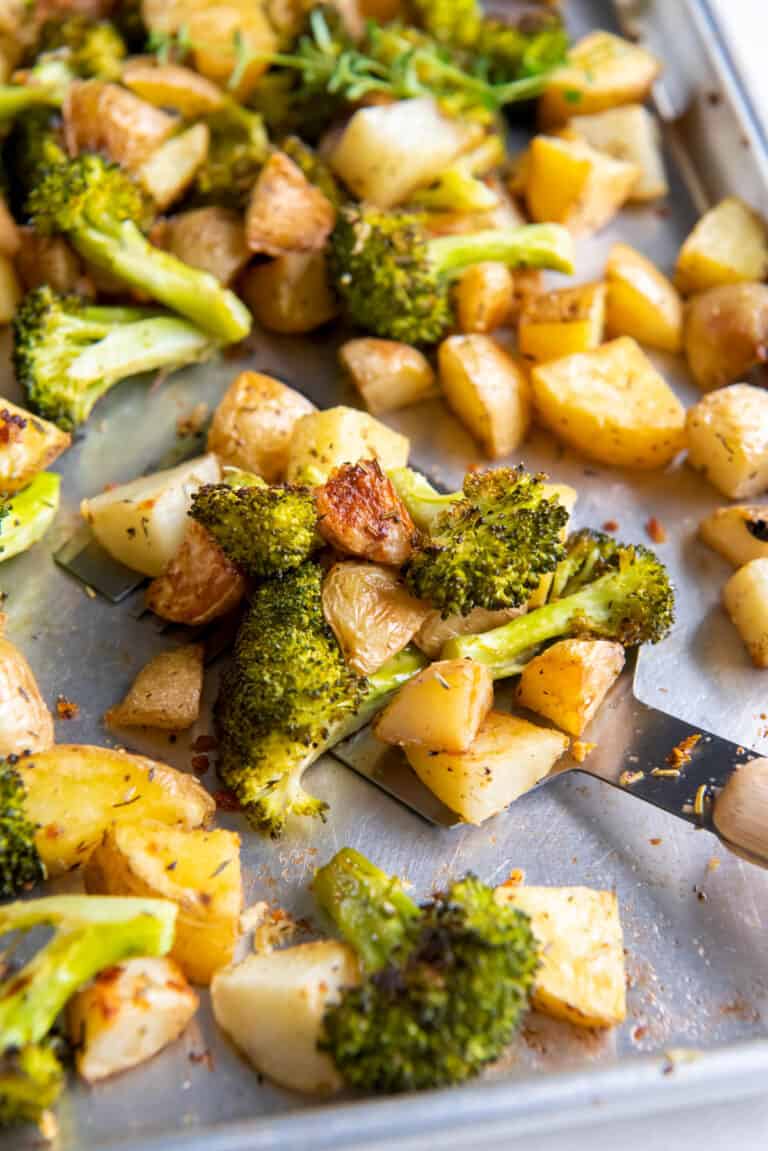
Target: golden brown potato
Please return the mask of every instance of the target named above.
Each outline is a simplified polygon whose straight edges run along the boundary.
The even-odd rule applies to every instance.
[[[20,247],[15,258],[16,267],[24,287],[28,291],[46,284],[57,292],[65,295],[76,292],[82,281],[83,268],[79,257],[62,235],[41,236],[30,225],[20,228]]]
[[[455,288],[455,297],[458,326],[462,333],[488,333],[505,324],[509,319],[513,308],[514,290],[513,274],[504,264],[487,262],[468,267],[461,276]]]
[[[256,372],[244,371],[234,379],[216,409],[208,436],[207,449],[217,454],[222,462],[258,474],[271,484],[283,479],[287,466],[294,427],[301,417],[315,411],[315,407],[305,396],[272,377]]]
[[[236,608],[245,594],[246,583],[244,578],[205,529],[195,521],[189,520],[180,549],[170,561],[164,573],[151,582],[146,593],[146,606],[161,618],[177,623],[197,626],[225,615]]]
[[[768,490],[768,391],[745,384],[734,384],[710,393],[688,410],[686,424],[688,444],[688,462],[694,469],[702,471],[712,484],[730,499],[746,499],[759,495]]]
[[[336,210],[320,189],[309,182],[297,164],[282,152],[274,152],[262,169],[251,193],[245,219],[246,241],[251,251],[272,256],[323,250],[334,224]]]
[[[546,127],[563,124],[575,114],[588,115],[625,104],[644,102],[661,70],[661,62],[644,48],[604,31],[595,31],[582,38],[570,50],[568,62],[549,76],[539,103],[540,122]]]
[[[192,69],[173,63],[161,63],[151,57],[130,57],[122,70],[122,83],[139,97],[157,107],[171,109],[179,113],[186,119],[192,119],[209,114],[220,108],[224,100],[224,93],[218,86]]]
[[[235,4],[222,3],[183,13],[180,21],[187,27],[195,69],[204,76],[224,86],[231,86],[232,96],[243,101],[253,92],[260,78],[270,65],[269,57],[278,47],[276,34],[262,7],[251,3]]]
[[[361,675],[372,675],[391,657],[403,650],[416,634],[430,608],[410,595],[404,587],[397,573],[388,568],[372,564],[346,561],[335,564],[324,580],[322,594],[323,613],[334,633],[349,665]]]
[[[70,446],[71,436],[51,423],[0,397],[0,491],[6,494],[13,493],[25,487],[38,472],[46,468]]]
[[[688,303],[685,312],[684,345],[688,364],[695,381],[704,390],[717,389],[740,379],[753,367],[768,360],[768,285],[757,283],[740,283],[716,287],[693,297]]]
[[[768,558],[761,557],[750,561],[734,573],[723,588],[722,598],[725,608],[744,641],[754,665],[759,668],[768,668]]]
[[[319,534],[337,550],[376,562],[401,567],[411,555],[416,537],[416,529],[408,511],[389,478],[385,476],[377,459],[370,459],[342,465],[333,471],[324,484],[315,490]]]
[[[643,202],[666,196],[668,188],[661,148],[661,138],[657,121],[651,112],[641,104],[632,104],[607,110],[593,115],[575,116],[568,121],[567,132],[575,135],[597,150],[636,165],[639,174],[629,197],[630,202]]]
[[[248,263],[251,254],[246,243],[242,217],[238,213],[219,206],[207,206],[181,212],[162,222],[156,241],[190,266],[212,273],[223,284],[228,286]]]
[[[405,407],[436,395],[437,391],[434,371],[425,356],[418,349],[396,341],[363,337],[346,341],[339,350],[339,360],[369,411],[375,415]]]
[[[420,745],[433,751],[459,753],[467,751],[476,739],[481,725],[493,705],[493,679],[487,667],[473,660],[456,659],[438,661],[425,668],[404,685],[374,722],[375,736],[384,742],[401,746]]]
[[[513,274],[513,294],[510,313],[508,318],[510,323],[518,319],[523,307],[529,299],[543,291],[544,281],[542,272],[537,269],[514,269]]]
[[[0,196],[0,254],[9,257],[15,256],[19,249],[21,240],[19,229],[8,207],[4,197]]]
[[[75,156],[84,151],[105,152],[111,160],[130,170],[137,170],[155,148],[170,137],[176,128],[176,119],[116,84],[91,80],[74,82],[69,86],[63,108],[65,137],[70,155]]]
[[[511,357],[488,336],[479,333],[449,337],[440,344],[438,355],[440,384],[447,403],[482,446],[489,459],[504,457],[520,446],[529,431],[531,413],[530,384],[525,366]]]
[[[311,413],[300,418],[294,428],[285,478],[290,482],[321,484],[339,466],[361,460],[377,459],[385,472],[407,465],[410,448],[409,439],[368,414],[342,405]]]
[[[148,821],[132,824],[123,823],[111,827],[88,860],[84,877],[88,893],[169,899],[179,906],[172,956],[191,980],[199,984],[208,984],[215,972],[232,961],[239,932],[239,919],[243,902],[239,835],[227,830],[182,829]]]
[[[524,669],[517,688],[517,700],[519,704],[551,720],[561,729],[574,736],[580,736],[594,717],[607,693],[623,669],[625,657],[622,645],[604,640],[568,639],[554,644],[532,660]]]
[[[109,727],[145,726],[174,731],[191,727],[199,717],[203,682],[203,661],[204,649],[202,644],[186,644],[173,651],[160,653],[140,670],[127,694],[121,702],[107,711],[104,718]]]
[[[13,318],[22,296],[22,290],[14,264],[10,257],[0,254],[0,325],[9,324]]]
[[[617,243],[611,249],[606,267],[607,292],[605,317],[607,334],[611,337],[630,336],[642,344],[672,352],[679,351],[682,343],[683,308],[679,294],[669,279],[660,272],[652,262],[628,245]]]
[[[12,644],[0,634],[0,756],[18,755],[25,751],[40,751],[50,747],[54,741],[54,729],[52,716],[43,700],[33,673],[24,655]]]
[[[763,220],[746,204],[736,197],[729,197],[720,202],[702,216],[680,249],[676,267],[676,284],[685,295],[700,292],[720,285],[763,280],[768,272],[768,234]]]
[[[437,610],[430,611],[414,639],[415,644],[432,660],[438,659],[443,648],[450,640],[465,634],[477,635],[501,626],[522,613],[524,608],[509,608],[492,611],[482,608],[475,608],[466,615],[453,615],[443,618],[441,612]]]
[[[191,184],[197,172],[207,159],[209,145],[209,130],[206,124],[198,123],[169,139],[153,150],[136,170],[136,178],[159,211],[165,211],[184,194]]]
[[[522,355],[539,363],[579,352],[589,351],[599,346],[603,337],[606,289],[603,283],[594,283],[529,296],[520,309],[518,332],[518,347]]]
[[[768,558],[768,508],[762,505],[742,505],[718,508],[699,525],[699,535],[701,540],[735,566],[740,567],[757,558]]]
[[[634,164],[617,160],[591,148],[582,141],[543,136],[536,136],[530,145],[526,167],[526,203],[533,221],[561,223],[575,234],[590,234],[599,230],[613,218],[628,198],[637,179],[638,170]]]
[[[240,294],[258,322],[266,329],[283,334],[299,334],[311,331],[327,323],[338,314],[339,305],[330,285],[325,254],[320,251],[285,255],[248,269],[241,278],[239,286]]]

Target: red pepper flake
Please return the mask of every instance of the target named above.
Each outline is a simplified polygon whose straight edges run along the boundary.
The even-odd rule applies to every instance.
[[[228,811],[240,811],[241,807],[240,802],[233,793],[225,789],[221,789],[213,792],[213,798],[219,810]]]
[[[56,701],[56,711],[58,719],[67,720],[76,719],[79,715],[80,709],[79,705],[62,694],[58,694]]]
[[[218,745],[217,741],[213,736],[202,734],[195,739],[191,746],[193,751],[202,753],[216,749]]]
[[[208,755],[197,755],[191,758],[191,765],[195,773],[195,774],[202,775],[206,773],[210,765]]]
[[[654,837],[649,839],[649,843],[653,846],[657,846],[662,843],[662,839],[659,837]]]
[[[647,534],[654,543],[659,544],[666,542],[667,538],[667,534],[663,523],[654,516],[650,517],[645,526]]]
[[[202,1051],[191,1051],[189,1054],[189,1061],[194,1064],[205,1064],[209,1071],[213,1071],[215,1065],[214,1056],[212,1052],[206,1049]]]
[[[603,523],[603,530],[607,532],[614,532],[619,530],[619,524],[616,520],[610,519]]]

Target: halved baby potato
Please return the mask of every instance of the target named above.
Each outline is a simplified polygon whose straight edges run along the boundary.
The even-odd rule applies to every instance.
[[[698,293],[720,285],[763,280],[768,272],[768,236],[764,222],[757,213],[738,197],[728,197],[712,208],[701,217],[680,249],[676,267],[676,284],[684,294]]]
[[[757,496],[768,489],[768,393],[764,389],[746,384],[735,384],[710,392],[687,412],[688,463],[695,469],[701,471],[718,490],[731,499],[743,499]]]
[[[146,593],[146,606],[161,618],[177,623],[191,625],[200,625],[225,615],[236,608],[246,593],[246,580],[208,532],[194,520],[189,519],[181,546],[162,574],[150,583]]]
[[[742,379],[754,366],[768,361],[768,285],[760,283],[738,283],[716,287],[698,294],[688,301],[685,317],[684,342],[687,361],[696,383],[704,390],[716,389]]]
[[[284,153],[277,151],[272,153],[260,172],[251,192],[245,219],[246,240],[251,251],[272,256],[279,256],[298,252],[319,251],[324,247],[335,222],[335,209],[320,189],[310,182],[296,163]]]
[[[718,508],[700,524],[699,535],[703,542],[716,551],[735,566],[740,567],[757,558],[768,558],[768,507],[761,505],[742,505]]]
[[[185,263],[213,275],[224,285],[230,285],[250,260],[252,255],[246,244],[243,218],[238,212],[214,204],[178,212],[157,223],[153,229],[153,242],[169,251]]]
[[[679,294],[670,280],[647,258],[626,244],[618,243],[611,248],[606,267],[607,292],[605,317],[607,334],[611,337],[630,337],[645,345],[671,352],[679,352],[682,341],[683,307]]]
[[[339,465],[377,458],[383,471],[406,466],[410,448],[409,440],[370,415],[345,406],[338,406],[320,411],[314,411],[299,418],[294,427],[287,460],[285,477],[288,482],[322,483]]]
[[[530,386],[526,367],[507,353],[486,334],[475,334],[450,336],[439,345],[438,356],[440,385],[447,403],[481,445],[489,458],[494,459],[505,456],[519,447],[528,433],[531,413]]]
[[[535,361],[542,362],[597,348],[602,341],[605,314],[606,286],[602,283],[593,283],[529,296],[521,308],[518,326],[518,346],[522,355]]]
[[[556,643],[537,656],[525,667],[518,683],[517,700],[519,704],[549,719],[564,731],[574,736],[580,736],[596,714],[606,694],[622,671],[625,659],[623,645],[604,640],[568,639]]]
[[[209,130],[205,124],[198,123],[161,144],[150,153],[137,170],[136,174],[138,181],[160,211],[164,211],[183,195],[192,182],[197,172],[207,159],[209,144]]]
[[[63,108],[65,138],[70,154],[77,155],[84,151],[105,152],[110,159],[133,172],[137,172],[153,151],[174,133],[177,122],[175,118],[117,84],[89,80],[73,82],[69,85]]]
[[[654,82],[661,70],[661,62],[643,47],[604,31],[595,31],[582,38],[570,50],[567,62],[548,77],[539,105],[539,118],[544,127],[566,123],[574,114],[589,115],[629,103],[642,103],[648,96]]]
[[[458,659],[439,661],[431,664],[406,683],[374,722],[374,734],[383,742],[403,746],[420,745],[434,752],[465,752],[471,747],[486,716],[493,705],[493,680],[488,668],[474,661]]]
[[[143,99],[158,107],[170,109],[180,113],[186,120],[213,113],[220,108],[225,98],[222,89],[192,69],[173,63],[159,63],[154,57],[130,57],[124,66],[121,77],[122,84]]]
[[[239,281],[239,292],[259,324],[268,330],[284,334],[302,334],[319,328],[337,316],[339,308],[338,300],[330,285],[326,255],[322,251],[287,254],[248,268]]]
[[[236,376],[215,410],[207,442],[208,451],[215,453],[222,462],[257,474],[270,483],[277,483],[283,478],[287,467],[294,429],[301,417],[316,411],[315,405],[301,393],[272,377],[258,372],[244,371]]]
[[[759,668],[768,668],[768,558],[762,557],[750,561],[738,570],[728,581],[723,590],[723,603],[731,619],[738,630],[750,654],[753,664]]]
[[[46,468],[70,446],[71,436],[53,424],[1,397],[0,398],[0,491],[6,494],[17,492],[27,486],[36,474]]]
[[[503,325],[510,319],[514,304],[514,275],[505,264],[494,262],[485,262],[471,266],[464,271],[456,284],[455,300],[458,325],[461,333],[488,333]]]
[[[409,406],[437,395],[435,374],[428,360],[418,349],[397,341],[366,337],[346,341],[339,350],[339,360],[368,410],[375,415]]]

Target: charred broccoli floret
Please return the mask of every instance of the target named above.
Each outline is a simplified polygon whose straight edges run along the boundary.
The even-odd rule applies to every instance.
[[[372,333],[411,344],[434,343],[441,339],[453,322],[454,315],[450,289],[451,277],[472,264],[488,261],[569,272],[573,270],[573,245],[569,233],[559,225],[543,224],[479,232],[475,234],[431,238],[424,228],[422,217],[415,213],[380,210],[372,207],[348,206],[340,211],[331,241],[331,271],[349,320]]]
[[[151,296],[188,318],[222,342],[234,342],[245,337],[250,329],[251,317],[239,298],[221,285],[213,275],[188,266],[169,253],[157,249],[145,238],[139,227],[145,215],[145,204],[139,188],[119,168],[95,155],[84,154],[71,161],[49,167],[30,194],[28,207],[35,227],[43,234],[64,233],[84,258],[134,288]]]
[[[564,554],[561,536],[569,514],[554,496],[548,496],[541,476],[532,476],[521,469],[503,469],[467,474],[461,498],[450,500],[447,507],[435,518],[405,568],[405,583],[416,597],[430,601],[446,617],[455,613],[464,615],[479,607],[492,611],[524,605],[545,574],[552,572]]]
[[[40,471],[26,487],[10,496],[0,498],[0,564],[26,551],[43,537],[51,525],[58,511],[60,495],[60,477],[54,473]]]
[[[238,487],[226,483],[202,486],[193,496],[190,515],[208,531],[231,561],[246,574],[257,579],[269,578],[300,567],[322,543],[316,532],[317,513],[310,489],[296,486],[260,486]]]
[[[209,333],[178,317],[138,308],[90,306],[77,297],[62,297],[45,285],[26,295],[13,320],[13,357],[16,376],[33,410],[68,430],[86,421],[97,401],[118,382],[138,373],[162,368],[168,370],[199,361],[212,354],[217,345]]]
[[[0,898],[12,897],[45,880],[46,870],[35,845],[35,826],[27,815],[25,804],[25,788],[22,778],[9,760],[0,760]]]
[[[357,950],[363,967],[362,984],[344,991],[339,1002],[326,1010],[321,1047],[330,1054],[346,1083],[363,1090],[387,1093],[434,1088],[464,1081],[500,1055],[512,1038],[527,1004],[539,962],[538,949],[527,915],[514,908],[497,904],[492,889],[470,874],[418,908],[396,881],[356,852],[345,848],[315,874],[313,889],[319,903],[332,918],[345,940]]]
[[[177,909],[174,903],[155,899],[67,895],[8,904],[0,908],[0,936],[27,932],[41,925],[54,927],[54,935],[21,970],[13,970],[0,984],[0,1122],[6,1125],[39,1120],[43,1112],[54,1103],[63,1084],[63,1071],[52,1048],[50,1034],[57,1016],[72,995],[100,971],[133,956],[159,956],[167,953],[173,942]]]
[[[93,21],[81,14],[73,13],[65,19],[47,21],[41,29],[38,46],[39,53],[44,57],[49,54],[53,54],[66,63],[76,77],[112,80],[119,78],[126,53],[126,46],[122,36],[114,24],[107,20]]]
[[[221,736],[219,769],[223,782],[234,791],[251,823],[277,837],[290,814],[321,816],[326,805],[302,790],[302,773],[331,745],[365,724],[395,689],[424,665],[424,657],[407,651],[395,657],[368,680],[356,675],[346,664],[338,644],[323,614],[321,597],[323,572],[316,563],[309,561],[279,578],[270,580],[258,586],[237,637],[232,665],[224,676],[217,706],[217,718]]]
[[[488,666],[496,678],[517,674],[542,646],[553,641],[578,635],[614,640],[628,646],[659,642],[667,635],[674,621],[674,591],[666,569],[653,552],[641,545],[625,545],[599,533],[577,533],[570,541],[563,567],[553,581],[555,598],[538,608],[482,635],[457,637],[444,646],[442,658],[471,658]]]
[[[208,154],[196,177],[194,199],[199,203],[214,204],[238,210],[245,208],[252,188],[269,154],[269,142],[262,117],[257,113],[229,99],[225,99],[220,107],[207,118],[210,135]]]

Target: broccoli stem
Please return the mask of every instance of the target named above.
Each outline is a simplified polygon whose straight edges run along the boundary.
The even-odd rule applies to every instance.
[[[425,666],[428,661],[420,650],[413,646],[409,646],[391,658],[380,668],[366,678],[368,688],[361,704],[353,714],[344,717],[329,728],[327,738],[318,748],[314,749],[305,766],[308,766],[322,754],[338,743],[359,731],[386,705],[393,693]]]
[[[551,269],[570,274],[574,269],[573,241],[568,230],[556,224],[539,224],[504,229],[490,230],[464,235],[439,237],[430,241],[428,247],[430,260],[439,272],[448,275],[480,262],[498,262],[513,266]]]
[[[64,1071],[52,1047],[47,1045],[29,1045],[20,1051],[11,1052],[0,1058],[0,1128],[13,1125],[38,1122],[44,1112],[55,1103],[64,1085]]]
[[[246,337],[250,331],[251,317],[246,307],[233,292],[223,288],[213,275],[188,266],[172,255],[154,247],[131,220],[124,220],[107,232],[84,224],[69,233],[73,243],[82,256],[97,266],[113,274],[135,289],[145,292],[191,320],[223,342],[234,343]]]
[[[208,334],[191,324],[173,317],[155,317],[137,320],[117,326],[99,341],[85,348],[68,369],[69,378],[84,386],[84,396],[88,409],[116,382],[132,375],[160,368],[171,368],[188,364],[204,358],[212,352],[216,344]]]
[[[429,531],[437,517],[454,503],[464,498],[463,491],[446,494],[438,492],[423,475],[407,467],[388,470],[387,474],[400,498],[404,503],[416,526],[423,531]]]
[[[55,517],[59,505],[60,477],[55,473],[41,472],[21,491],[0,504],[0,563],[27,550],[43,537]]]
[[[61,103],[61,93],[55,87],[47,85],[0,85],[0,121],[12,119],[30,109],[43,106],[56,107]]]
[[[375,971],[385,966],[396,947],[402,942],[410,922],[420,915],[419,908],[404,891],[399,878],[386,874],[354,849],[346,848],[340,851],[324,866],[316,870],[312,887],[317,902],[334,922],[344,938],[357,952],[366,970]]]

